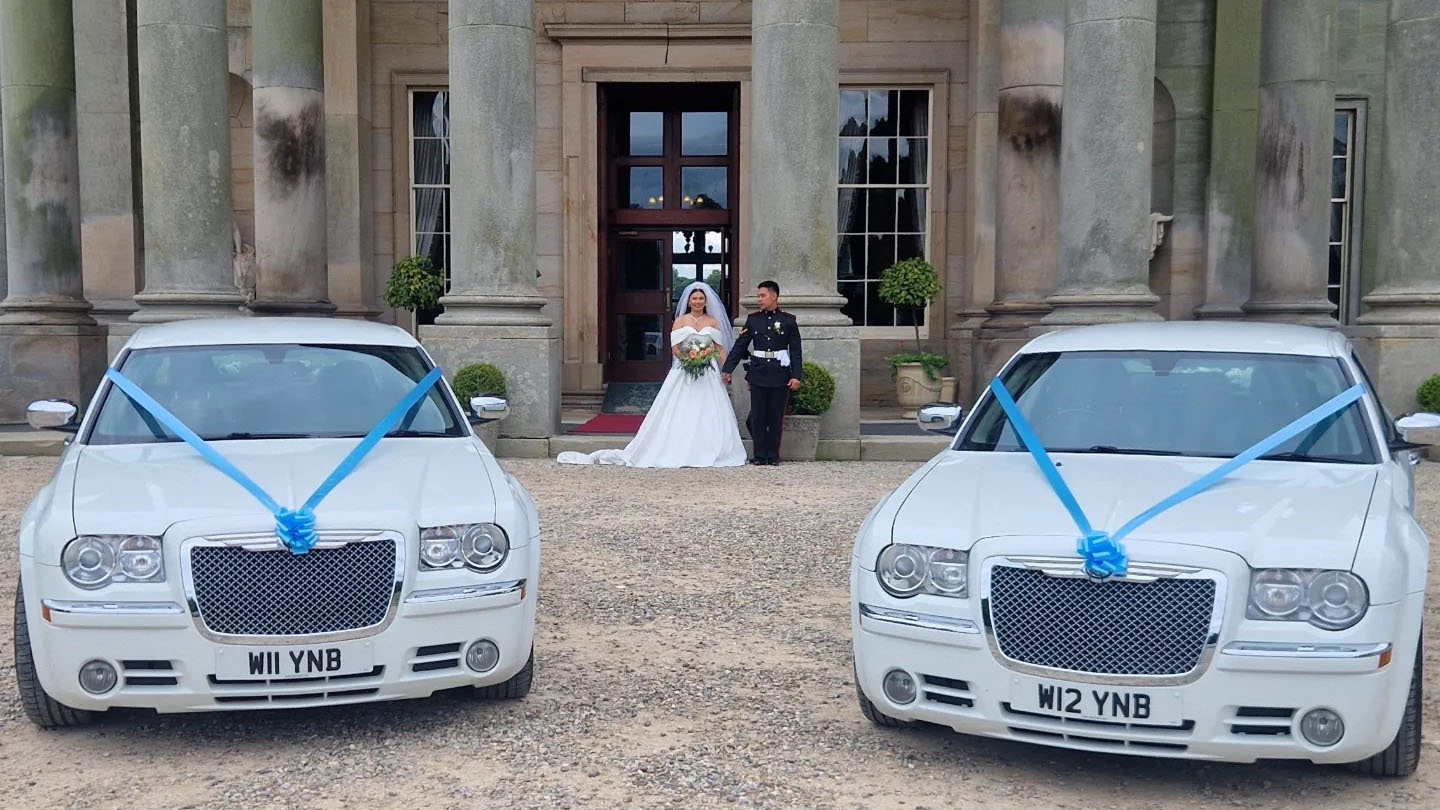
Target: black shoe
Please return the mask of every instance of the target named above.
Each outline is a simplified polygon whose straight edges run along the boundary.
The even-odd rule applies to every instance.
[[[756,458],[751,458],[746,462],[750,465],[760,466],[764,464],[763,460]]]

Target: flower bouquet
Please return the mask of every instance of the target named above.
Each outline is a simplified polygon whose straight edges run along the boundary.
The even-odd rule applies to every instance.
[[[680,345],[679,360],[682,368],[694,378],[698,378],[711,368],[712,363],[718,363],[720,356],[720,350],[713,340],[703,336],[696,336],[686,340]]]

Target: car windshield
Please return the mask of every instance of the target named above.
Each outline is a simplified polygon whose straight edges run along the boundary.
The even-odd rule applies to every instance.
[[[1342,364],[1333,358],[1267,354],[1140,351],[1096,351],[1024,354],[1004,373],[1004,382],[1043,445],[1049,452],[1073,452],[1233,457],[1351,386]],[[1359,402],[1264,456],[1271,459],[1375,464],[1376,452]],[[961,450],[1024,451],[1023,446],[994,396],[987,393],[971,426],[955,447]]]
[[[268,344],[154,348],[133,351],[124,358],[120,371],[204,440],[231,440],[274,438],[357,437],[365,435],[430,371],[422,355],[415,348],[359,345]],[[177,437],[112,385],[107,385],[88,444],[123,444],[177,441]],[[437,384],[389,436],[463,436],[462,421]]]

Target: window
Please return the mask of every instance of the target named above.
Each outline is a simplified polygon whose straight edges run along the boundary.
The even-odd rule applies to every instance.
[[[848,301],[842,309],[856,325],[894,327],[925,323],[925,312],[899,311],[880,300],[878,293],[881,274],[899,261],[928,255],[928,203],[930,180],[930,139],[931,95],[928,89],[878,88],[842,88],[838,126],[839,154],[837,289]]]
[[[411,197],[411,250],[414,255],[428,256],[438,269],[444,273],[448,292],[450,277],[450,122],[447,90],[415,90],[410,93],[411,105],[410,191]],[[422,324],[433,323],[438,310],[417,312],[417,321]]]
[[[1359,313],[1358,264],[1359,255],[1358,244],[1360,210],[1358,189],[1363,178],[1363,146],[1364,102],[1340,100],[1337,104],[1334,119],[1334,135],[1332,159],[1331,210],[1328,256],[1328,298],[1337,308],[1337,316],[1341,324],[1351,324]]]

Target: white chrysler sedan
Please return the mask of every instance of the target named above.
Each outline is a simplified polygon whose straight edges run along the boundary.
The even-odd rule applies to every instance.
[[[315,706],[427,696],[438,690],[471,686],[484,697],[521,697],[530,690],[539,560],[539,525],[535,502],[517,480],[501,469],[470,427],[508,414],[503,397],[476,396],[469,417],[417,341],[395,327],[335,319],[237,317],[143,327],[125,344],[82,418],[74,404],[52,399],[31,405],[31,424],[74,432],[52,478],[24,512],[20,529],[20,582],[16,598],[16,674],[25,713],[42,728],[85,724],[113,706],[175,712]]]
[[[1089,751],[1238,762],[1272,758],[1343,764],[1378,775],[1408,775],[1416,768],[1420,750],[1423,604],[1430,545],[1413,515],[1415,447],[1400,436],[1343,335],[1331,331],[1278,325],[1163,323],[1086,327],[1033,339],[1010,360],[966,419],[955,406],[933,405],[920,412],[921,425],[956,435],[953,444],[877,503],[858,533],[851,573],[854,660],[861,712],[881,727],[925,721],[966,733]]]

